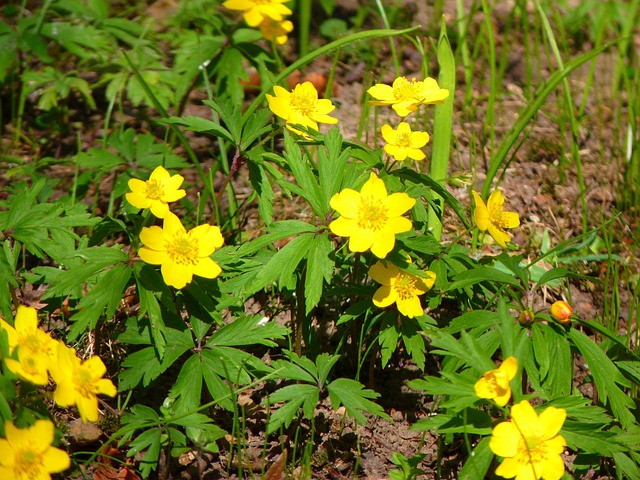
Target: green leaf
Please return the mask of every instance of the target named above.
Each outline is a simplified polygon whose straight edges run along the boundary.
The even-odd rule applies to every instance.
[[[371,389],[365,389],[363,385],[355,380],[344,378],[340,378],[330,383],[327,387],[332,405],[335,411],[341,404],[345,406],[348,414],[359,424],[364,425],[366,422],[366,418],[362,412],[366,412],[380,417],[391,422],[391,417],[388,416],[380,406],[368,399],[375,399],[381,395]]]
[[[273,347],[277,346],[276,339],[283,339],[287,333],[287,328],[274,321],[262,322],[262,317],[257,315],[237,319],[226,325],[212,335],[205,345],[210,348],[216,346],[237,346],[254,345],[258,344]]]
[[[262,402],[272,405],[283,401],[285,404],[272,413],[269,419],[267,426],[266,433],[270,434],[276,431],[283,425],[287,428],[297,416],[299,408],[302,406],[304,416],[309,419],[313,418],[314,412],[319,400],[319,390],[317,386],[305,384],[296,384],[283,387],[277,390]]]
[[[126,456],[131,457],[146,451],[139,463],[139,467],[140,471],[145,478],[149,476],[152,470],[157,468],[162,440],[162,430],[159,428],[152,428],[144,431],[133,440],[129,445],[129,449]]]
[[[324,288],[325,281],[329,286],[333,275],[335,262],[331,254],[334,250],[334,246],[329,238],[328,232],[323,232],[313,237],[307,256],[307,268],[305,278],[305,314],[308,315],[311,311],[320,301]]]
[[[176,399],[174,406],[176,414],[180,414],[197,410],[201,402],[203,379],[202,363],[199,355],[191,355],[184,363],[172,388],[169,393],[170,397]]]
[[[189,130],[195,132],[213,134],[211,135],[222,137],[235,145],[235,140],[230,132],[216,122],[199,117],[192,116],[176,117],[173,116],[160,121],[169,124],[176,124],[184,126]]]
[[[631,458],[624,453],[620,452],[615,452],[613,456],[616,466],[617,472],[624,473],[624,477],[633,480],[640,480],[640,468],[638,465],[637,461],[632,460]]]
[[[483,266],[461,272],[453,277],[453,282],[448,286],[446,291],[449,291],[461,289],[483,282],[492,282],[509,285],[516,287],[521,287],[520,283],[512,276],[493,267]]]
[[[70,321],[74,323],[71,327],[67,336],[67,341],[72,341],[77,338],[88,329],[93,330],[96,326],[98,321],[101,317],[106,318],[112,318],[122,299],[123,293],[129,282],[131,275],[131,268],[127,265],[117,265],[106,272],[98,281],[93,289],[82,298],[78,305],[78,312],[71,316]]]
[[[625,378],[613,362],[597,344],[583,333],[572,327],[569,332],[569,336],[584,358],[590,369],[597,387],[600,399],[605,405],[609,403],[613,413],[619,420],[624,428],[631,428],[635,423],[635,418],[630,409],[635,408],[635,404],[631,398],[617,386],[631,387],[631,383]]]
[[[325,202],[319,185],[315,175],[310,166],[307,155],[302,153],[301,149],[294,141],[292,135],[285,130],[285,145],[284,156],[291,171],[299,187],[297,193],[309,203],[315,213],[321,218],[325,218],[329,211],[329,203]]]
[[[489,445],[491,438],[489,437],[485,437],[479,442],[471,453],[464,465],[458,473],[458,479],[463,480],[473,480],[485,478],[494,456],[493,452],[490,450]]]

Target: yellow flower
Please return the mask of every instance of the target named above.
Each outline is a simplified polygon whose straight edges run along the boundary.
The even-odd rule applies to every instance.
[[[49,381],[48,371],[56,357],[56,341],[51,338],[49,334],[38,328],[37,312],[33,307],[19,306],[15,318],[15,329],[0,317],[0,330],[5,330],[8,336],[9,350],[11,356],[17,348],[17,360],[13,358],[5,358],[6,365],[9,370],[30,382],[39,385],[46,385]]]
[[[135,207],[143,209],[149,208],[154,215],[159,218],[164,218],[169,211],[168,203],[176,201],[184,197],[187,193],[182,189],[178,189],[185,179],[180,175],[175,175],[171,176],[168,171],[159,165],[151,174],[149,180],[145,181],[133,178],[128,181],[128,185],[132,192],[126,194],[126,198],[129,203]]]
[[[288,0],[227,0],[221,5],[231,10],[242,11],[246,22],[250,27],[255,27],[262,23],[265,18],[269,18],[275,21],[282,21],[286,15],[290,15],[292,11],[284,5]]]
[[[216,249],[221,247],[224,241],[219,228],[208,224],[197,226],[187,232],[178,217],[169,212],[164,219],[163,228],[157,226],[145,227],[140,234],[140,238],[144,245],[139,251],[139,255],[142,260],[153,265],[160,265],[163,278],[166,284],[180,289],[192,281],[193,275],[209,278],[216,278],[221,272],[221,268],[210,257]]]
[[[422,160],[427,156],[420,149],[428,143],[430,137],[428,133],[420,131],[412,132],[409,124],[405,122],[401,122],[395,131],[391,126],[386,124],[382,126],[381,131],[383,138],[387,143],[384,147],[385,152],[400,162],[409,158],[416,160]]]
[[[329,99],[318,99],[318,93],[312,83],[308,81],[301,84],[297,84],[291,93],[279,86],[274,86],[275,96],[266,94],[270,110],[276,115],[284,119],[288,128],[297,133],[301,133],[290,126],[296,124],[318,131],[318,123],[335,124],[339,121],[328,114],[336,108]]]
[[[518,213],[512,212],[503,212],[504,197],[499,190],[494,190],[490,196],[486,206],[478,193],[474,190],[472,191],[475,200],[474,219],[476,224],[480,230],[484,231],[488,230],[490,234],[501,247],[506,248],[506,242],[511,240],[511,235],[504,230],[507,228],[515,228],[519,226],[520,222]]]
[[[551,316],[556,320],[561,323],[565,324],[571,322],[571,316],[573,312],[571,306],[567,302],[563,301],[556,301],[551,305],[550,310]]]
[[[5,438],[0,439],[0,477],[4,480],[51,480],[50,473],[59,473],[70,467],[70,458],[65,451],[51,446],[54,439],[54,424],[48,420],[37,420],[33,426],[23,429],[16,428],[10,421],[5,423]]]
[[[290,20],[276,21],[270,18],[266,18],[259,24],[259,28],[262,34],[267,40],[272,41],[279,45],[284,45],[287,41],[287,36],[293,29],[293,24]]]
[[[392,107],[400,117],[405,117],[410,113],[416,111],[419,105],[424,104],[435,104],[442,103],[449,95],[449,91],[439,87],[435,79],[428,77],[423,81],[419,81],[413,78],[410,82],[403,76],[395,79],[392,86],[384,84],[377,84],[368,89],[368,93],[377,100],[369,101],[370,105],[380,106],[391,105]]]
[[[379,261],[369,269],[369,274],[374,280],[383,285],[374,293],[373,302],[376,306],[383,308],[396,302],[399,313],[411,318],[424,314],[420,301],[419,296],[425,293],[433,287],[436,278],[436,274],[430,271],[426,271],[428,278],[417,276],[401,271],[396,265],[389,263],[385,266],[382,262]]]
[[[504,360],[498,369],[491,370],[484,373],[483,377],[478,380],[475,385],[475,393],[478,397],[488,399],[493,399],[497,405],[502,407],[507,404],[511,396],[510,381],[516,376],[518,368],[517,358],[511,356]]]
[[[117,390],[111,380],[102,378],[106,372],[106,368],[99,356],[93,356],[83,362],[77,357],[74,349],[66,346],[63,342],[58,342],[58,361],[56,369],[51,370],[51,375],[57,384],[54,394],[54,399],[57,404],[64,407],[76,405],[78,409],[83,422],[96,422],[98,418],[98,406],[97,395],[102,394],[112,397],[116,395]]]
[[[564,475],[564,465],[561,455],[566,445],[565,439],[558,434],[566,418],[566,410],[559,408],[549,407],[538,415],[528,401],[523,401],[511,407],[511,421],[500,423],[493,430],[489,445],[491,450],[497,455],[505,458],[496,470],[496,474],[505,478],[516,478],[516,480],[558,480]]]
[[[395,193],[388,196],[385,184],[375,173],[371,173],[369,180],[364,184],[360,192],[347,188],[336,194],[330,200],[331,207],[339,213],[340,217],[330,223],[329,228],[336,235],[349,238],[349,249],[353,252],[363,252],[370,249],[373,254],[380,258],[384,258],[394,247],[396,234],[409,231],[412,227],[412,221],[401,216],[414,206],[416,201],[405,193]]]

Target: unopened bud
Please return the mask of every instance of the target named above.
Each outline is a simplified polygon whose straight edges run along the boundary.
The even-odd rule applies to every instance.
[[[520,314],[518,318],[519,323],[524,326],[528,326],[532,323],[534,319],[534,315],[533,311],[529,309],[524,309]]]
[[[563,301],[555,301],[550,308],[550,312],[552,317],[559,322],[565,324],[570,322],[571,316],[573,312],[571,306],[567,302]]]

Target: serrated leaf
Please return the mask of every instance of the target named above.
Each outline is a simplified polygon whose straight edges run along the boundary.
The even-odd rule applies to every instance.
[[[185,126],[187,130],[202,133],[206,133],[222,137],[232,143],[235,144],[234,138],[229,131],[217,123],[213,121],[199,117],[193,116],[175,117],[173,116],[162,120],[163,123]]]
[[[287,333],[287,328],[274,321],[270,321],[265,323],[261,322],[262,317],[257,315],[237,319],[223,327],[211,336],[205,345],[209,348],[216,346],[241,346],[258,344],[273,347],[277,346],[274,340],[279,339],[283,339]]]
[[[493,267],[488,267],[483,266],[473,269],[464,271],[458,274],[453,277],[453,282],[447,287],[447,291],[462,289],[483,282],[493,282],[493,283],[510,285],[516,287],[521,287],[520,283],[512,276]]]
[[[340,378],[330,383],[327,387],[332,405],[335,411],[341,404],[346,408],[348,415],[355,419],[358,424],[365,425],[366,419],[362,412],[366,412],[390,421],[392,420],[384,411],[381,406],[368,399],[376,399],[381,395],[370,389],[365,389],[361,383],[351,379],[344,378]]]
[[[335,262],[331,254],[334,248],[327,232],[323,232],[322,234],[314,236],[308,250],[307,261],[307,268],[305,278],[305,314],[308,315],[311,311],[319,302],[323,292],[325,283],[329,285],[334,272],[334,268]]]
[[[267,434],[275,432],[283,425],[287,428],[297,416],[299,408],[302,406],[304,416],[312,420],[319,398],[319,390],[317,386],[304,384],[296,384],[283,387],[277,390],[267,398],[270,405],[284,401],[284,405],[280,407],[271,414],[266,430]]]
[[[487,472],[494,457],[493,453],[489,447],[491,437],[486,437],[481,440],[471,453],[464,465],[458,473],[458,480],[473,480],[485,478]]]

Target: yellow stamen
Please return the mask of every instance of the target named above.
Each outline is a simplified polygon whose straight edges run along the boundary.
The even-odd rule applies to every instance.
[[[358,227],[376,231],[382,229],[386,223],[388,218],[387,213],[388,213],[388,209],[380,200],[372,198],[367,198],[363,197],[359,208],[358,217]]]
[[[411,298],[415,295],[417,279],[413,276],[409,274],[404,273],[400,273],[395,283],[394,288],[398,295],[401,300],[406,300]]]
[[[149,198],[153,200],[159,200],[164,194],[164,188],[163,183],[156,180],[149,179],[146,183],[145,195]]]
[[[167,242],[166,247],[167,252],[172,261],[181,265],[196,265],[198,260],[197,258],[198,248],[198,240],[187,235],[183,234],[177,234],[172,241]]]

